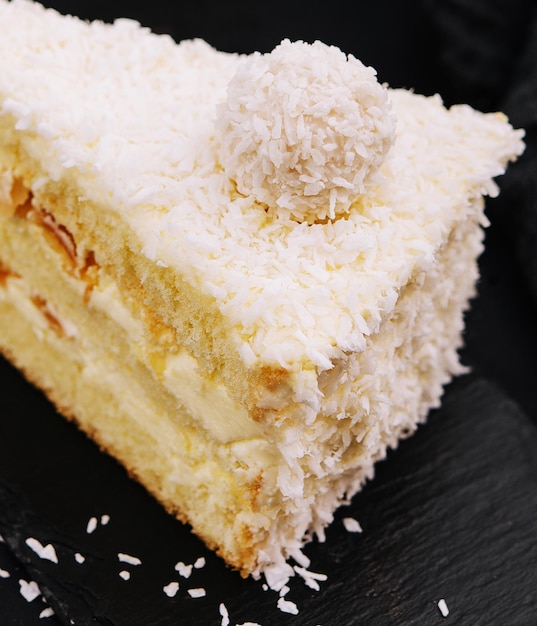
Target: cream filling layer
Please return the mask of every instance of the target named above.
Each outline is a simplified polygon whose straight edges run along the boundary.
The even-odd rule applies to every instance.
[[[134,384],[127,368],[117,368],[117,359],[108,357],[106,350],[99,349],[86,360],[80,359],[80,336],[76,343],[43,321],[39,321],[39,310],[33,310],[22,280],[11,276],[0,290],[0,326],[10,331],[0,334],[0,348],[17,357],[16,362],[46,389],[54,391],[52,398],[69,414],[76,406],[77,423],[86,431],[93,434],[100,445],[118,458],[173,512],[179,511],[183,520],[188,520],[205,540],[227,552],[230,560],[241,551],[244,525],[262,534],[273,516],[252,506],[261,465],[265,463],[270,467],[276,463],[270,448],[264,440],[251,440],[222,445],[208,439],[202,429],[174,425],[165,412],[159,409],[141,387]],[[240,559],[235,565],[244,567]]]
[[[69,359],[79,367],[81,376],[98,387],[103,387],[120,400],[123,411],[139,423],[156,443],[159,454],[168,459],[176,469],[167,476],[171,482],[184,482],[183,472],[189,469],[184,452],[186,439],[199,441],[197,447],[201,456],[206,457],[211,469],[198,469],[209,479],[210,475],[225,475],[233,465],[232,459],[237,459],[248,478],[253,478],[262,467],[274,465],[276,461],[265,440],[252,433],[262,428],[252,420],[252,427],[243,423],[241,414],[233,421],[222,415],[223,410],[234,411],[233,404],[221,386],[205,379],[196,368],[196,361],[185,352],[169,357],[164,376],[168,386],[178,392],[185,411],[179,410],[169,419],[164,410],[154,406],[152,401],[134,381],[127,368],[117,368],[117,356],[105,346],[92,346],[92,337],[86,337],[83,329],[76,330],[76,326],[47,302],[47,314],[54,316],[56,326],[52,326],[42,307],[35,304],[36,299],[26,281],[17,275],[11,275],[0,289],[0,303],[5,302],[18,311],[26,320],[39,343],[51,343],[70,355]],[[197,429],[183,417],[185,413],[192,417],[188,407],[190,403],[205,429]],[[198,404],[197,399],[205,386],[208,395]],[[230,422],[229,428],[218,428],[221,421]],[[136,324],[131,315],[127,316],[129,323]],[[72,341],[77,341],[78,350],[73,347]],[[186,423],[178,426],[177,419]],[[227,441],[219,440],[225,436]]]
[[[225,386],[212,378],[203,375],[196,359],[183,348],[178,346],[173,354],[164,355],[164,366],[161,373],[153,372],[164,386],[181,404],[191,416],[199,422],[212,438],[221,443],[260,437],[263,433],[262,426],[250,418],[246,409],[231,399]],[[144,331],[141,322],[135,319],[124,303],[116,285],[111,279],[101,278],[98,287],[93,290],[89,304],[103,312],[125,331],[146,367],[151,367],[150,359],[146,357]]]

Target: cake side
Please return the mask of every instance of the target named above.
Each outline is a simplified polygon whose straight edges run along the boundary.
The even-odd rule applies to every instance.
[[[66,308],[66,294],[74,288],[61,283],[74,282],[63,270],[61,253],[51,249],[42,231],[25,218],[15,217],[19,224],[2,222],[3,268],[7,268],[2,293],[2,325],[17,330],[3,335],[2,349],[53,398],[61,410],[72,417],[107,450],[116,456],[167,508],[193,524],[198,535],[244,573],[285,570],[285,560],[293,554],[298,560],[305,536],[314,531],[320,536],[338,504],[358,489],[373,472],[373,463],[384,456],[388,445],[395,445],[400,437],[408,435],[425,416],[430,407],[438,404],[443,385],[458,370],[456,348],[461,342],[462,313],[473,290],[476,274],[475,259],[481,248],[481,228],[468,221],[453,236],[436,260],[434,272],[414,277],[380,333],[369,338],[367,351],[347,358],[319,380],[325,397],[317,419],[308,426],[286,413],[282,428],[269,430],[256,440],[245,438],[218,442],[214,432],[203,432],[204,419],[192,415],[168,396],[163,386],[155,385],[155,371],[148,371],[133,359],[132,335],[85,302],[79,288],[73,298],[79,301],[79,310]],[[19,258],[22,249],[24,259],[53,257],[38,273],[31,262],[26,268]],[[42,290],[51,275],[60,293]],[[209,480],[219,495],[205,488]],[[184,402],[178,385],[175,397]]]
[[[158,384],[152,392],[159,369],[149,369],[117,385],[117,362],[130,364],[140,358],[140,338],[144,334],[135,330],[142,320],[120,318],[105,337],[106,316],[113,316],[99,296],[110,288],[102,275],[96,276],[89,296],[84,279],[66,275],[64,264],[65,252],[51,244],[46,227],[29,220],[25,208],[4,221],[3,260],[13,266],[12,276],[26,276],[31,303],[39,305],[32,317],[46,314],[39,325],[30,317],[31,329],[25,333],[34,338],[28,349],[31,364],[45,327],[56,342],[57,327],[65,326],[70,360],[79,350],[69,334],[92,326],[100,347],[118,346],[118,333],[125,333],[124,348],[111,359],[94,354],[81,360],[91,364],[86,400],[58,398],[53,391],[66,384],[46,382],[48,363],[40,374],[31,373],[32,364],[25,368],[50,393],[64,412],[75,415],[84,428],[118,458],[171,510],[194,523],[197,532],[229,561],[246,572],[284,568],[284,560],[291,554],[298,556],[305,534],[315,529],[320,536],[335,507],[372,475],[374,461],[383,456],[387,445],[395,445],[402,433],[408,434],[439,400],[442,384],[457,371],[456,347],[460,344],[462,313],[476,278],[474,260],[480,250],[481,229],[476,221],[465,221],[458,232],[454,232],[433,265],[441,270],[417,273],[401,295],[393,314],[378,334],[370,337],[364,354],[350,355],[319,377],[319,385],[324,397],[318,417],[308,425],[284,403],[272,420],[282,428],[263,433],[264,444],[250,441],[228,441],[229,449],[215,447],[216,432],[203,435],[204,416],[198,412],[194,417],[171,401],[166,406],[164,389]],[[164,438],[154,445],[159,457],[180,465],[197,450],[211,450],[215,476],[228,473],[228,480],[235,485],[233,496],[226,500],[220,487],[219,507],[210,498],[190,513],[188,499],[178,498],[176,483],[192,493],[192,466],[187,472],[160,468],[157,481],[141,460],[147,456],[148,442],[157,434]],[[74,289],[82,320],[65,308],[65,280],[81,283]],[[112,384],[105,398],[108,411],[99,405],[87,415],[90,399],[107,380]],[[21,229],[42,240],[43,251],[31,250],[15,234]],[[216,540],[212,530],[207,532],[195,512],[209,510],[220,539]],[[57,263],[35,277],[33,258],[54,257]],[[133,388],[140,388],[143,394],[122,407],[122,398],[132,396]],[[250,480],[240,490],[236,484],[239,468]],[[222,540],[221,527],[232,528],[231,518],[236,526],[229,539]],[[180,379],[174,390],[184,405],[180,395],[185,381]],[[228,510],[223,521],[216,512],[224,503]],[[20,363],[21,348],[7,350]],[[141,412],[151,395],[160,399]],[[87,348],[92,342],[91,336],[77,341]],[[184,440],[169,451],[169,439]],[[205,485],[207,467],[196,480]],[[79,363],[77,387],[85,369]],[[282,450],[283,454],[267,453],[267,447]],[[19,185],[14,187],[14,204],[21,190]],[[232,454],[233,460],[225,466],[221,460]],[[237,414],[219,417],[231,422]],[[44,289],[51,277],[55,288]],[[197,445],[183,445],[188,440],[197,440]],[[145,429],[137,436],[139,420]],[[397,396],[399,409],[395,410],[393,395]],[[99,383],[90,379],[99,371]],[[122,300],[118,289],[113,300]],[[55,353],[54,362],[65,360]],[[275,468],[271,476],[266,472],[268,467]]]

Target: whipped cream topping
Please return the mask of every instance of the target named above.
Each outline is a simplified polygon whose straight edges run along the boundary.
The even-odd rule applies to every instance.
[[[285,40],[269,54],[253,54],[243,61],[228,85],[226,103],[219,108],[217,126],[222,141],[220,156],[226,172],[235,183],[239,192],[255,199],[280,214],[300,222],[313,222],[347,213],[354,200],[366,191],[367,185],[383,161],[395,138],[395,117],[391,115],[387,89],[378,83],[375,70],[337,48],[317,41],[312,44]]]

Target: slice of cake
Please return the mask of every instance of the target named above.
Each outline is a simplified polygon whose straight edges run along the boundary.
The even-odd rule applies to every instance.
[[[414,429],[440,401],[443,385],[461,370],[458,359],[465,310],[477,279],[476,259],[482,248],[483,194],[496,194],[494,179],[523,150],[522,132],[513,130],[502,114],[484,115],[461,105],[446,111],[439,97],[428,98],[380,86],[372,70],[332,46],[284,42],[269,54],[242,57],[218,52],[199,40],[176,45],[169,37],[154,35],[130,20],[119,20],[112,26],[65,17],[25,0],[0,3],[0,349],[71,418],[161,501],[243,575],[264,573],[275,588],[292,572],[287,559],[304,562],[300,547],[315,534],[321,538],[337,506],[355,493],[373,473],[373,464]]]

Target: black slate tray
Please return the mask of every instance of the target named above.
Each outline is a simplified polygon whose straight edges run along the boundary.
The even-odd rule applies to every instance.
[[[481,263],[480,293],[469,314],[464,359],[475,373],[454,382],[448,389],[442,406],[416,434],[378,466],[377,476],[345,510],[339,511],[324,543],[307,547],[312,569],[329,576],[316,592],[295,579],[287,596],[300,610],[295,617],[277,609],[278,595],[230,571],[192,535],[189,529],[166,515],[141,487],[129,480],[123,469],[66,421],[4,361],[0,361],[0,532],[6,541],[0,545],[0,625],[110,624],[128,626],[221,624],[220,603],[225,603],[232,624],[256,622],[264,626],[287,624],[303,626],[436,624],[537,625],[537,397],[534,392],[537,348],[536,315],[506,231],[493,223]],[[268,50],[284,36],[335,43],[378,69],[381,80],[427,93],[442,89],[441,76],[433,70],[436,45],[420,1],[363,3],[359,20],[350,15],[347,2],[304,5],[276,0],[269,5],[243,2],[180,4],[174,15],[164,1],[112,3],[80,0],[76,3],[59,1],[46,4],[90,18],[130,15],[159,31],[182,37],[202,36],[221,49],[235,51]],[[38,558],[24,542],[30,536],[57,547],[58,564]],[[19,593],[20,580],[37,580],[48,604],[39,597],[27,603]],[[203,556],[207,563],[185,580],[173,568],[178,561],[191,563]],[[341,519],[354,516],[364,528],[362,534],[347,533]],[[110,515],[110,522],[86,533],[89,518]],[[135,555],[143,562],[135,567],[118,561],[118,551]],[[162,588],[174,579],[181,584],[177,596],[168,599]],[[188,588],[204,587],[204,598],[190,598]],[[444,598],[450,615],[443,617],[436,603]],[[49,604],[56,610],[53,617],[38,617]],[[87,557],[82,565],[73,558],[78,551]],[[131,571],[128,582],[118,576],[121,570]]]

